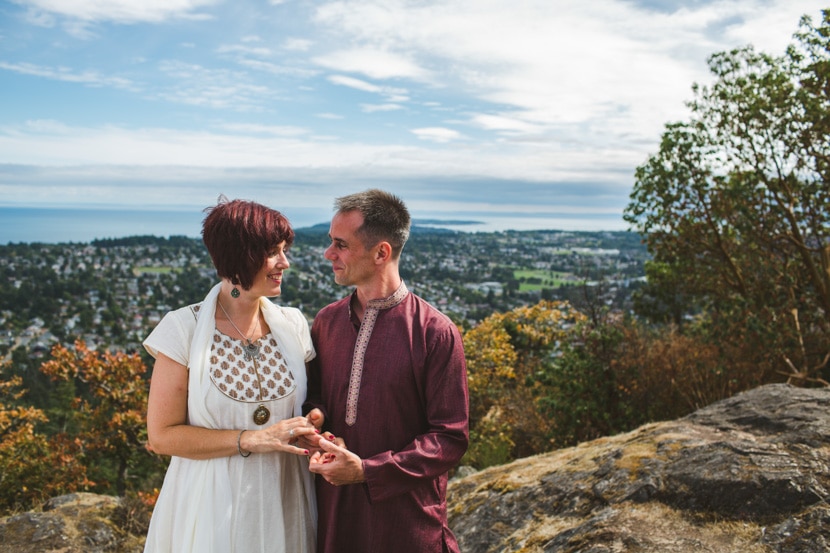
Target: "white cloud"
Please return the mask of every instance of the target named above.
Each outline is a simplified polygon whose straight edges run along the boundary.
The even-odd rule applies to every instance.
[[[382,89],[381,87],[360,79],[355,78],[342,75],[332,75],[327,78],[331,83],[367,92],[376,93],[380,93]]]
[[[37,11],[55,14],[84,21],[111,21],[125,23],[148,22],[159,22],[174,17],[184,17],[197,19],[207,17],[198,13],[197,9],[215,4],[219,0],[53,0],[11,0],[16,3]]]
[[[342,75],[331,75],[326,79],[334,84],[384,96],[388,102],[399,103],[408,101],[409,98],[407,90],[395,87],[383,86],[379,86],[368,82],[364,80]]]
[[[315,57],[313,61],[323,67],[337,71],[358,73],[375,79],[408,78],[418,80],[426,78],[427,72],[409,59],[405,55],[371,48],[334,51],[328,54]]]
[[[561,0],[469,0],[412,2],[405,0],[345,0],[323,4],[316,12],[317,20],[350,49],[332,51],[315,59],[323,65],[344,72],[367,75],[377,79],[404,78],[453,89],[456,94],[469,95],[494,107],[490,113],[475,109],[468,123],[519,134],[560,133],[566,128],[592,134],[595,144],[618,141],[624,136],[639,142],[656,140],[664,124],[686,114],[685,101],[691,98],[691,84],[711,79],[704,62],[710,54],[766,36],[765,28],[775,22],[779,53],[784,52],[780,36],[793,34],[800,13],[815,11],[816,1],[723,1],[695,4],[672,13],[648,10],[633,3],[614,0]],[[388,60],[404,60],[400,66]]]
[[[241,66],[246,67],[260,72],[269,73],[275,75],[283,75],[303,79],[307,79],[313,77],[319,73],[317,71],[295,67],[291,67],[270,62],[251,59],[240,59],[236,62]]]
[[[5,161],[14,160],[14,164],[49,167],[139,167],[270,168],[323,170],[367,176],[364,169],[371,166],[373,175],[393,175],[398,178],[484,176],[495,179],[514,178],[535,181],[588,179],[610,181],[619,180],[619,165],[634,163],[627,152],[611,152],[598,160],[593,152],[576,152],[552,149],[549,144],[496,144],[456,149],[418,147],[393,144],[363,144],[329,140],[322,142],[309,137],[300,128],[234,124],[228,128],[233,132],[181,131],[163,128],[129,129],[115,126],[89,127],[70,126],[56,121],[36,121],[25,125],[0,127],[0,147]],[[421,128],[422,137],[452,137],[452,130]]]
[[[282,48],[288,51],[303,52],[308,51],[311,47],[313,45],[313,41],[307,39],[297,38],[288,38],[282,42]]]
[[[811,16],[814,25],[821,23],[821,14],[816,2],[811,0],[774,0],[770,2],[761,2],[757,0],[752,3],[756,9],[745,9],[741,10],[742,19],[740,23],[728,26],[726,30],[725,39],[732,43],[739,44],[746,44],[751,43],[759,50],[775,55],[779,55],[783,53],[787,45],[793,42],[792,35],[796,32],[800,18],[805,14]]]
[[[208,107],[214,109],[227,109],[235,111],[259,111],[263,109],[263,105],[266,100],[275,96],[276,92],[267,86],[252,80],[242,72],[215,68],[173,60],[159,62],[159,70],[173,80],[175,84],[166,88],[160,88],[154,93],[155,97],[168,101],[186,105]]]
[[[361,109],[366,113],[387,112],[396,111],[404,108],[398,104],[361,104]]]
[[[29,23],[38,27],[51,28],[55,26],[57,22],[54,14],[31,8],[26,11],[23,18]]]
[[[457,131],[450,129],[438,127],[425,128],[413,129],[412,131],[418,138],[439,143],[447,143],[459,139],[462,135]]]
[[[79,71],[64,67],[54,67],[40,66],[25,62],[21,63],[10,63],[0,61],[0,68],[22,74],[40,77],[52,80],[76,83],[94,87],[109,87],[134,91],[138,91],[140,87],[129,79],[103,75],[93,70]]]
[[[516,134],[538,134],[543,132],[544,128],[540,125],[536,125],[521,118],[517,118],[506,115],[477,114],[470,118],[470,122],[478,127],[489,130],[501,131]]]
[[[53,120],[31,120],[25,122],[24,127],[20,130],[24,133],[49,134],[56,136],[71,134],[72,128],[61,122]]]
[[[265,47],[254,47],[242,45],[221,45],[216,51],[221,54],[232,54],[251,55],[261,57],[268,57],[272,54],[271,50]]]
[[[301,127],[264,125],[231,123],[219,126],[220,128],[226,130],[237,133],[247,135],[267,135],[287,137],[295,137],[309,134],[309,130]]]

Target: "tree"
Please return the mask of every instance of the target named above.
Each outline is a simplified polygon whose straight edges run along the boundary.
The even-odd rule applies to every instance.
[[[609,316],[596,325],[589,318],[569,333],[569,338],[562,346],[561,355],[543,369],[540,379],[544,386],[539,402],[543,415],[552,422],[552,438],[559,447],[571,446],[580,442],[631,430],[649,422],[675,419],[738,392],[759,385],[753,363],[742,362],[734,363],[727,369],[724,359],[738,357],[698,335],[693,323],[685,334],[676,333],[675,327],[647,325],[634,319]]]
[[[79,443],[61,436],[48,438],[37,430],[37,426],[47,421],[45,414],[40,410],[23,404],[21,400],[25,393],[20,376],[10,376],[6,370],[0,382],[0,512],[30,509],[47,498],[57,495],[88,489],[93,484],[87,479],[82,449]]]
[[[539,398],[548,396],[539,377],[559,353],[571,330],[584,316],[565,302],[542,301],[537,304],[491,315],[464,335],[470,394],[470,407],[471,445],[465,462],[481,468],[548,450],[550,446],[552,421],[543,416],[538,405]]]
[[[146,369],[138,354],[112,353],[106,352],[102,354],[89,350],[82,341],[76,341],[73,350],[57,344],[52,351],[52,359],[41,366],[41,371],[56,381],[75,382],[77,386],[73,413],[79,430],[76,437],[83,445],[89,459],[89,474],[102,489],[114,484],[117,495],[124,495],[128,487],[130,469],[151,474],[159,462],[146,451],[146,425],[145,420],[148,386],[144,377]]]
[[[540,381],[545,384],[545,392],[539,400],[542,413],[552,422],[550,432],[553,439],[559,447],[571,446],[579,442],[629,429],[631,418],[626,411],[625,382],[617,360],[623,340],[623,329],[618,325],[603,322],[599,325],[587,318],[574,329],[571,339],[563,343],[561,354],[541,370]]]
[[[794,383],[824,382],[830,350],[830,116],[830,10],[824,10],[822,26],[813,27],[810,18],[803,18],[797,40],[781,58],[756,52],[751,46],[713,55],[708,62],[716,81],[710,86],[695,86],[690,121],[668,124],[657,153],[635,171],[635,186],[624,218],[646,237],[653,260],[647,272],[660,277],[650,280],[638,302],[652,317],[678,320],[680,313],[701,312],[711,340],[727,345],[739,338],[746,346],[738,355],[752,357],[768,382],[783,374]]]

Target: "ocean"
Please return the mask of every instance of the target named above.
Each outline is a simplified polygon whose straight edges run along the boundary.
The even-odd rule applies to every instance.
[[[204,215],[200,210],[175,211],[134,209],[105,209],[0,207],[0,244],[41,242],[46,243],[74,242],[87,243],[96,239],[119,238],[128,236],[149,235],[164,237],[173,235],[199,238],[201,231],[201,226]],[[435,220],[435,214],[426,214],[425,226],[438,226],[464,232],[491,232],[509,230],[626,230],[620,215],[576,217],[571,214],[540,216],[517,214],[495,215],[471,214],[459,214],[445,224]],[[290,218],[295,229],[329,222],[317,211],[307,213],[300,212]],[[468,222],[459,223],[460,218]],[[419,224],[417,217],[413,222]]]
[[[96,239],[115,238],[139,235],[149,235],[162,236],[179,235],[198,237],[200,233],[203,214],[197,211],[157,211],[106,209],[20,208],[0,207],[0,244],[41,242],[45,243],[76,242],[86,243]]]

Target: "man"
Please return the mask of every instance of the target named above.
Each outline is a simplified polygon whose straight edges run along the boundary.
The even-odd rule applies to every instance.
[[[309,389],[305,412],[318,407],[325,416],[325,429],[337,436],[337,444],[321,440],[322,451],[311,456],[309,467],[317,476],[319,553],[349,552],[394,553],[457,552],[459,547],[447,524],[446,497],[448,470],[455,466],[468,447],[468,396],[465,361],[460,333],[450,319],[408,290],[399,274],[400,255],[409,234],[410,216],[404,203],[394,195],[376,189],[336,199],[337,211],[330,224],[331,245],[325,250],[338,284],[356,287],[351,295],[322,309],[314,320],[311,333],[318,354],[309,367]]]

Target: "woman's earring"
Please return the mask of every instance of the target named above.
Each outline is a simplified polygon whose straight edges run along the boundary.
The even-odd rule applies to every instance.
[[[240,292],[238,288],[235,286],[234,286],[231,291],[230,293],[233,298],[237,298],[240,296]]]

